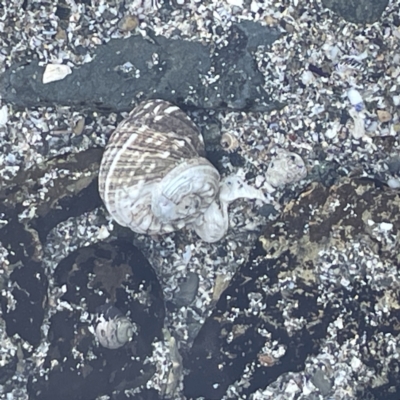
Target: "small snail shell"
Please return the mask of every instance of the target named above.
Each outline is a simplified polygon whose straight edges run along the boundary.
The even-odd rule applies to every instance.
[[[231,152],[235,151],[239,146],[239,142],[236,136],[229,132],[227,132],[222,135],[220,142],[221,145],[226,151]]]
[[[287,150],[279,150],[276,156],[269,165],[266,175],[266,181],[271,185],[275,187],[281,186],[292,183],[296,182],[304,178],[307,174],[307,170],[305,164],[303,160],[298,154],[286,151]]]
[[[120,225],[126,226],[139,233],[160,234],[175,231],[196,220],[210,205],[218,194],[220,177],[218,172],[208,160],[204,158],[205,153],[203,139],[193,122],[177,107],[163,100],[149,100],[136,107],[125,120],[121,122],[111,137],[106,149],[101,163],[99,175],[99,192],[109,212]]]
[[[115,349],[119,348],[132,339],[134,332],[134,324],[126,317],[114,306],[108,304],[98,308],[98,315],[95,324],[95,334],[97,338],[102,346],[111,349]]]

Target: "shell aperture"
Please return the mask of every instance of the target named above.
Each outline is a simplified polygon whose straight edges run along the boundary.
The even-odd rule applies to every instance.
[[[193,227],[197,234],[205,241],[212,243],[221,240],[227,233],[229,226],[228,208],[230,203],[240,198],[258,199],[264,202],[267,201],[262,191],[255,188],[247,184],[238,176],[233,175],[225,178],[220,182],[219,205],[215,200],[210,206],[200,219],[199,217],[193,225]]]

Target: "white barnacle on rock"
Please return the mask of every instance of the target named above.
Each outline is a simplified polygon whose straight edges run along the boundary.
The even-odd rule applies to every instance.
[[[114,306],[107,304],[98,308],[98,314],[95,323],[95,335],[102,346],[111,349],[116,349],[121,347],[133,338],[135,329],[135,325]]]
[[[149,100],[136,107],[118,127],[111,137],[106,149],[101,163],[99,175],[99,191],[107,210],[120,225],[126,226],[136,232],[154,235],[172,232],[187,227],[193,228],[204,241],[213,242],[219,240],[225,235],[228,228],[227,206],[237,198],[259,198],[263,199],[263,195],[240,180],[220,181],[220,176],[217,170],[205,157],[203,138],[193,122],[177,107],[163,100]]]
[[[276,156],[270,163],[268,169],[266,173],[266,181],[271,185],[275,187],[284,186],[284,185],[294,183],[306,177],[307,173],[307,169],[305,164],[302,158],[298,154],[284,150],[279,150]]]

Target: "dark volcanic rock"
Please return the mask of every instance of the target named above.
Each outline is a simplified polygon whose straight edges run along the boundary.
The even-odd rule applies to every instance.
[[[11,337],[16,334],[34,346],[39,345],[41,338],[41,326],[43,322],[44,314],[44,305],[47,299],[47,291],[48,281],[41,263],[30,261],[24,265],[14,270],[10,277],[10,285],[14,285],[11,293],[15,304],[9,308],[5,298],[1,297],[1,303],[2,313],[6,326],[7,335]]]
[[[114,393],[118,397],[118,392],[144,385],[155,372],[155,367],[144,360],[152,353],[152,343],[156,337],[160,337],[165,315],[162,291],[155,274],[150,265],[138,249],[128,242],[118,240],[108,243],[101,243],[77,250],[61,261],[54,273],[56,285],[67,289],[61,299],[73,306],[67,309],[60,308],[50,319],[49,333],[50,347],[44,362],[49,371],[47,375],[33,376],[27,384],[31,399],[66,399],[89,400],[101,395]],[[94,337],[89,331],[90,322],[83,317],[83,313],[95,314],[97,307],[106,303],[115,305],[124,315],[128,315],[138,328],[133,340],[117,350],[107,349],[95,343]],[[159,397],[150,390],[143,389],[141,398],[154,399]]]
[[[62,80],[46,84],[42,83],[44,67],[38,65],[37,61],[27,61],[22,65],[16,65],[6,71],[0,79],[0,92],[4,101],[13,103],[19,107],[33,107],[47,105],[65,105],[77,108],[85,108],[110,111],[129,111],[136,102],[151,98],[161,98],[177,104],[201,108],[227,108],[239,110],[266,111],[276,107],[262,88],[263,76],[258,70],[251,53],[258,45],[268,45],[278,38],[280,32],[253,22],[248,21],[231,27],[227,46],[217,50],[212,54],[211,47],[195,42],[167,39],[161,36],[149,35],[150,39],[146,39],[139,35],[126,39],[117,39],[98,47],[93,61],[73,69],[73,73]],[[220,76],[213,84],[204,85],[201,78],[209,75],[211,66],[215,72],[209,76]],[[155,54],[158,59],[154,62]]]
[[[211,316],[205,321],[185,361],[185,366],[189,371],[184,380],[184,391],[187,398],[220,399],[227,395],[228,386],[235,384],[240,398],[250,398],[255,391],[265,388],[287,372],[304,371],[306,359],[325,352],[322,348],[329,341],[339,347],[351,339],[365,337],[354,354],[377,376],[382,370],[382,365],[388,357],[385,344],[376,340],[383,335],[399,336],[400,330],[400,312],[397,303],[400,293],[397,282],[389,278],[383,284],[384,291],[377,284],[379,279],[369,279],[370,269],[368,258],[374,257],[383,263],[398,265],[398,256],[392,245],[384,240],[376,241],[369,224],[372,219],[378,225],[384,221],[391,221],[393,238],[400,232],[400,194],[378,184],[375,180],[362,178],[352,180],[344,178],[329,189],[320,183],[314,183],[300,196],[289,203],[279,219],[267,225],[247,264],[239,270],[221,296]],[[378,389],[368,382],[359,390],[360,398],[399,399],[399,360],[393,359],[390,364]],[[317,369],[310,378],[327,399],[331,393],[333,380],[326,370],[321,374]],[[381,314],[378,306],[385,296],[393,296],[396,302],[389,305],[386,313]],[[329,329],[340,314],[344,324],[333,337]],[[286,350],[278,359],[271,357],[274,341]],[[366,276],[353,275],[348,260],[352,261]],[[324,289],[327,294],[322,301],[320,296]],[[335,210],[329,206],[335,202]]]
[[[377,22],[388,4],[389,0],[322,0],[323,5],[338,14],[346,20],[350,22],[365,24]]]
[[[41,327],[44,316],[44,308],[47,298],[48,281],[40,261],[38,246],[39,240],[36,232],[18,221],[18,209],[10,209],[3,202],[0,207],[0,213],[7,222],[0,230],[0,237],[3,245],[10,253],[9,259],[10,267],[14,271],[10,274],[11,296],[8,298],[1,293],[0,300],[2,316],[6,324],[7,335],[11,337],[16,334],[34,346],[39,345],[41,338]],[[0,285],[2,289],[6,286],[2,276],[0,279]]]

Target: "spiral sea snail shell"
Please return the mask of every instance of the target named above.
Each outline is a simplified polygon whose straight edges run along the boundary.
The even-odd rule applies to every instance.
[[[237,137],[230,132],[227,132],[222,135],[220,142],[221,146],[228,152],[233,152],[239,148],[239,141]]]
[[[237,198],[258,198],[265,201],[263,194],[236,177],[221,182],[217,169],[206,159],[203,139],[197,128],[187,115],[177,107],[164,100],[150,100],[142,103],[132,110],[128,117],[120,123],[111,137],[107,146],[101,163],[99,175],[99,192],[109,213],[120,225],[128,227],[136,232],[154,235],[171,232],[187,227],[193,228],[204,241],[213,242],[220,240],[226,233],[228,226],[228,205]]]
[[[98,307],[98,314],[95,323],[95,334],[100,344],[104,347],[111,349],[116,349],[121,347],[126,343],[131,340],[134,334],[134,324],[115,307],[109,304]]]

